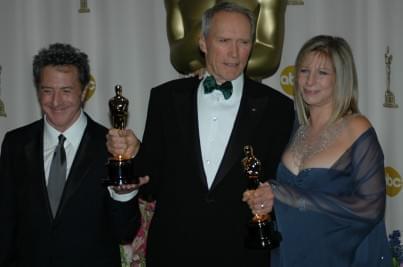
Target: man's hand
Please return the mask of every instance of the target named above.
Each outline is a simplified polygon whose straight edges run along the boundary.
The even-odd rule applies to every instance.
[[[112,186],[110,187],[115,193],[120,194],[126,194],[138,189],[143,185],[147,183],[148,183],[149,179],[150,179],[149,176],[145,176],[143,177],[139,177],[139,183],[137,184],[128,184],[116,186]]]
[[[140,147],[140,142],[131,129],[113,129],[115,128],[109,130],[108,134],[106,136],[107,140],[106,145],[109,152],[115,157],[122,156],[123,159],[129,159],[133,158],[137,154]]]

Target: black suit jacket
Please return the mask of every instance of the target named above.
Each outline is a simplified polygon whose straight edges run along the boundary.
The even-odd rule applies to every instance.
[[[43,119],[7,133],[3,142],[0,161],[0,263],[1,267],[17,266],[22,267],[63,267],[94,266],[101,267],[120,266],[120,259],[118,242],[124,240],[130,240],[134,235],[139,225],[139,214],[137,199],[123,203],[112,200],[106,188],[101,185],[101,180],[106,174],[105,164],[108,156],[105,144],[106,140],[107,129],[96,123],[88,117],[88,123],[73,163],[66,183],[58,213],[53,220],[48,198],[43,161]]]
[[[249,251],[243,246],[247,223],[252,216],[247,204],[242,202],[242,193],[246,190],[247,182],[240,161],[244,157],[243,147],[249,144],[253,146],[256,156],[262,161],[265,178],[273,178],[283,150],[288,141],[294,118],[293,104],[291,100],[269,87],[245,78],[243,94],[233,130],[222,161],[212,186],[208,190],[200,149],[197,109],[197,88],[200,82],[195,78],[188,78],[169,82],[153,89],[151,93],[147,120],[141,148],[136,160],[136,170],[151,176],[151,181],[143,190],[151,193],[157,202],[154,216],[150,226],[147,250],[147,267],[164,266],[269,266],[269,251]]]

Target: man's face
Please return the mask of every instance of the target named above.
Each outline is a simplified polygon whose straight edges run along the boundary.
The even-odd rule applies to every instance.
[[[205,55],[207,71],[214,76],[218,83],[222,83],[226,81],[230,81],[239,77],[246,67],[250,54],[252,46],[251,33],[251,27],[248,18],[242,14],[234,12],[225,12],[223,11],[215,14],[212,20],[210,29],[207,37],[202,36],[199,41],[200,49]]]
[[[55,128],[61,132],[63,132],[71,126],[78,118],[80,114],[81,107],[85,97],[86,89],[82,92],[77,67],[70,65],[64,66],[47,66],[42,70],[40,82],[38,90],[38,98],[42,110],[46,115],[47,121]]]

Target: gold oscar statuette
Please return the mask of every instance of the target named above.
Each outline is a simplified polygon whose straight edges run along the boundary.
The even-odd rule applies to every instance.
[[[90,9],[88,7],[87,0],[80,0],[80,7],[78,11],[80,13],[89,13],[90,11]]]
[[[116,186],[126,184],[133,184],[138,183],[138,178],[135,178],[133,174],[132,160],[125,158],[121,155],[109,158],[107,165],[108,172],[108,176],[103,180],[103,184],[107,186],[111,185]],[[112,125],[113,128],[121,130],[125,129],[127,125],[128,117],[128,108],[129,102],[122,94],[122,85],[115,85],[115,96],[109,100],[109,107]]]
[[[393,57],[389,52],[389,45],[386,49],[385,57],[386,73],[386,81],[387,85],[385,93],[385,98],[384,107],[393,108],[397,108],[398,106],[399,105],[395,103],[395,97],[393,93],[390,88],[390,87],[391,65]]]
[[[0,99],[0,116],[7,117],[7,115],[5,110],[5,106],[2,100],[1,101],[1,97]],[[0,64],[0,96],[1,96],[1,91],[2,93],[1,86],[1,79],[2,67]]]
[[[279,244],[281,241],[281,234],[277,231],[275,222],[272,218],[271,214],[266,214],[262,215],[254,214],[249,223],[248,224],[248,230],[247,235],[245,241],[245,246],[249,248],[256,249],[273,249],[279,246]],[[244,146],[244,155],[246,156],[242,159],[242,165],[245,172],[246,177],[248,180],[248,190],[253,190],[257,189],[261,181],[261,175],[262,165],[260,161],[254,155],[252,146],[248,145]]]

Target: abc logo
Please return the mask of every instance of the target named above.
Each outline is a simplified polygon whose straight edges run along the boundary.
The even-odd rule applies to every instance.
[[[386,191],[388,196],[393,197],[397,195],[401,191],[402,185],[402,179],[399,173],[393,168],[388,166],[389,167],[385,167],[386,187]]]
[[[294,76],[294,66],[290,65],[292,66],[288,66],[283,69],[280,76],[280,84],[284,92],[286,92],[288,95],[293,96],[293,92]]]

